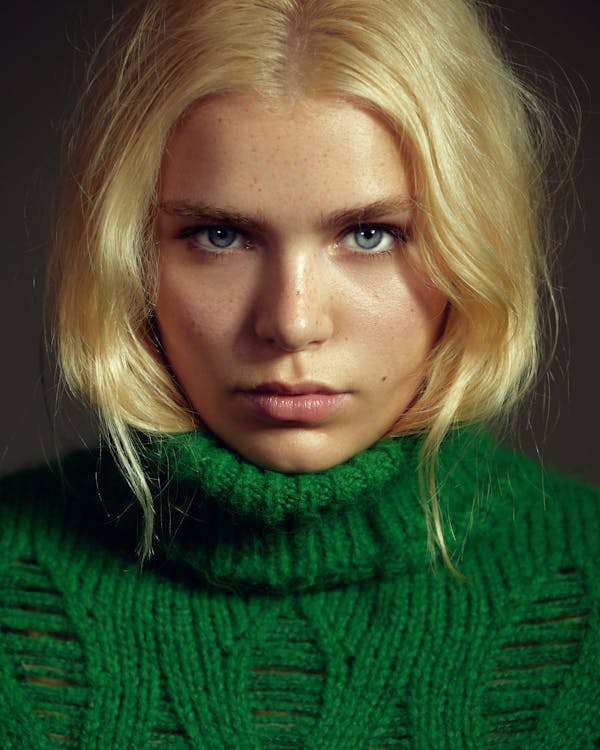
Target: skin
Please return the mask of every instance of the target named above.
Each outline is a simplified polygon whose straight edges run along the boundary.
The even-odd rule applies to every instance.
[[[376,115],[344,100],[318,99],[271,103],[247,96],[230,94],[203,101],[186,117],[171,136],[162,163],[159,212],[155,229],[160,248],[156,318],[163,349],[176,379],[202,423],[243,456],[256,464],[286,472],[320,471],[342,462],[382,438],[411,404],[423,379],[426,358],[441,333],[447,300],[422,274],[411,235],[413,220],[410,184],[396,138]]]

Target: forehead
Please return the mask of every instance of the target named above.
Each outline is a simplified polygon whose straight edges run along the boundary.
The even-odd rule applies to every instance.
[[[303,206],[342,202],[356,203],[387,199],[392,195],[410,195],[410,189],[397,138],[378,115],[348,101],[329,99],[308,99],[272,102],[246,96],[231,94],[212,98],[196,106],[182,121],[169,139],[162,164],[161,195],[162,200],[208,200],[212,203],[239,203],[264,204],[263,209],[274,200],[282,206],[286,199],[297,202],[302,195]]]

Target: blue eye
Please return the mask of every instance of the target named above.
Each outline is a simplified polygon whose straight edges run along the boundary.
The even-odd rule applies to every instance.
[[[232,227],[223,225],[216,225],[205,227],[197,226],[184,229],[179,235],[180,238],[188,240],[191,246],[205,251],[210,253],[214,253],[223,250],[239,249],[243,246],[244,240],[239,231]]]
[[[211,227],[198,234],[205,234],[209,243],[215,247],[222,249],[231,247],[238,238],[238,232],[232,228],[226,227]]]
[[[380,244],[386,233],[382,229],[375,227],[360,228],[354,232],[354,240],[357,246],[363,249],[369,250],[376,249]]]
[[[374,255],[380,254],[391,253],[398,246],[406,242],[408,238],[407,231],[398,227],[379,225],[374,224],[372,225],[364,225],[356,227],[345,234],[342,240],[342,245],[347,249],[353,252],[359,252],[370,253]]]

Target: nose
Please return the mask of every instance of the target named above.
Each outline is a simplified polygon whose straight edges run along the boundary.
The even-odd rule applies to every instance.
[[[267,260],[258,294],[255,324],[255,330],[258,337],[283,351],[296,352],[321,344],[330,338],[333,332],[332,290],[318,255],[308,252],[283,252]]]

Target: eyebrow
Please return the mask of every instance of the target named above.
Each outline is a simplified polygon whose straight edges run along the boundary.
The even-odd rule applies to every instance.
[[[261,216],[254,217],[243,215],[238,212],[218,207],[205,203],[197,203],[187,200],[167,201],[159,203],[159,210],[167,215],[185,218],[195,223],[210,223],[236,226],[242,229],[255,232],[262,231],[267,221]]]
[[[352,207],[335,212],[323,218],[322,225],[328,227],[337,227],[363,223],[387,216],[401,214],[406,214],[404,218],[409,219],[416,206],[416,202],[411,198],[404,196],[398,196],[391,198],[375,201],[368,204]]]
[[[200,224],[204,222],[227,225],[232,225],[249,231],[262,232],[268,223],[263,215],[251,216],[206,203],[199,203],[185,200],[166,201],[159,203],[159,210],[167,215],[185,218]],[[322,228],[338,228],[351,225],[358,225],[392,215],[403,214],[403,220],[408,220],[417,205],[414,199],[404,196],[395,196],[354,207],[345,208],[322,217],[320,224]]]

